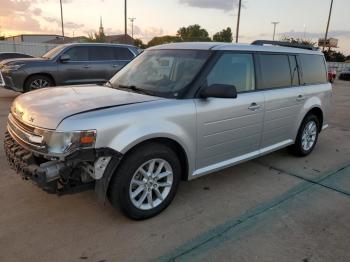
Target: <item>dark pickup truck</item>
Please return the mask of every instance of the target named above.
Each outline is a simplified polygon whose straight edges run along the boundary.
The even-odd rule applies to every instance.
[[[51,50],[40,58],[27,58],[6,60],[0,63],[0,86],[20,92],[26,92],[37,89],[51,86],[55,86],[94,83],[103,83],[107,81],[117,72],[139,54],[139,48],[129,45],[107,44],[85,43],[76,43],[74,44],[67,44],[58,46]]]

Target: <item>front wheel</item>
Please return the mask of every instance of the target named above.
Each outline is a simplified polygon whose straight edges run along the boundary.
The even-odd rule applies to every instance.
[[[52,86],[54,86],[53,80],[51,78],[44,75],[36,75],[29,77],[26,81],[24,87],[24,91],[27,92],[34,90]]]
[[[295,144],[290,147],[293,153],[298,156],[305,156],[311,153],[313,150],[316,144],[318,137],[320,128],[320,124],[318,119],[315,115],[311,114],[306,116],[301,125],[299,129],[295,143]]]
[[[171,148],[158,143],[148,143],[136,149],[126,156],[117,172],[111,182],[109,189],[109,199],[113,206],[120,206],[123,212],[129,217],[137,220],[146,219],[156,215],[165,209],[171,202],[175,196],[181,175],[181,166],[177,156]]]

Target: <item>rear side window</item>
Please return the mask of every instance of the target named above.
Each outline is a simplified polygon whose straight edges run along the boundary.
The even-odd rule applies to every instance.
[[[119,60],[131,60],[135,57],[134,56],[128,48],[120,47],[114,47],[114,59]]]
[[[303,54],[299,55],[302,67],[303,75],[303,80],[305,84],[315,84],[326,83],[327,81],[327,76],[325,64],[323,56],[319,55],[310,55]]]
[[[101,61],[110,60],[114,60],[113,48],[112,47],[98,46],[94,46],[96,47],[91,46],[90,48],[89,46],[89,55],[90,61]]]
[[[271,54],[261,54],[259,57],[260,63],[261,77],[261,81],[260,85],[258,89],[267,89],[291,86],[291,71],[289,63],[289,59],[287,55]]]
[[[88,47],[83,47],[79,46],[81,47],[73,47],[68,50],[65,54],[69,55],[71,61],[87,61],[89,60],[88,53]]]
[[[254,66],[253,62],[253,58],[251,54],[234,54],[224,53],[219,59],[216,63],[207,77],[207,85],[219,84],[234,85],[236,88],[237,92],[243,92],[250,91],[255,89]]]

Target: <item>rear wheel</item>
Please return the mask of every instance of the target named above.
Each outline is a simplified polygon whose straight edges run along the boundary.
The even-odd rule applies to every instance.
[[[110,184],[109,191],[109,199],[113,206],[120,206],[123,212],[129,217],[137,220],[149,218],[156,215],[165,209],[171,202],[175,196],[181,175],[181,167],[177,155],[168,147],[158,143],[148,143],[136,149],[126,156]]]
[[[316,145],[320,128],[320,124],[318,119],[315,115],[311,114],[310,114],[305,117],[299,129],[295,144],[290,147],[293,153],[298,156],[305,156],[311,153]]]
[[[53,80],[51,78],[44,75],[35,75],[30,77],[25,81],[24,91],[27,92],[38,89],[47,87],[54,86]]]

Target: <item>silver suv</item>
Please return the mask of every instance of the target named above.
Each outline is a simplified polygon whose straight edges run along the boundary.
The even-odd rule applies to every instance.
[[[332,87],[327,81],[326,64],[322,52],[301,49],[261,45],[240,45],[216,43],[176,43],[149,48],[121,70],[104,86],[89,85],[40,89],[17,97],[12,105],[5,137],[5,149],[10,165],[25,178],[33,180],[46,191],[61,194],[74,192],[93,187],[103,202],[107,197],[114,206],[120,206],[127,216],[134,219],[144,219],[154,216],[166,208],[174,198],[180,179],[190,180],[288,146],[297,156],[307,156],[314,148],[319,134],[327,125]]]

